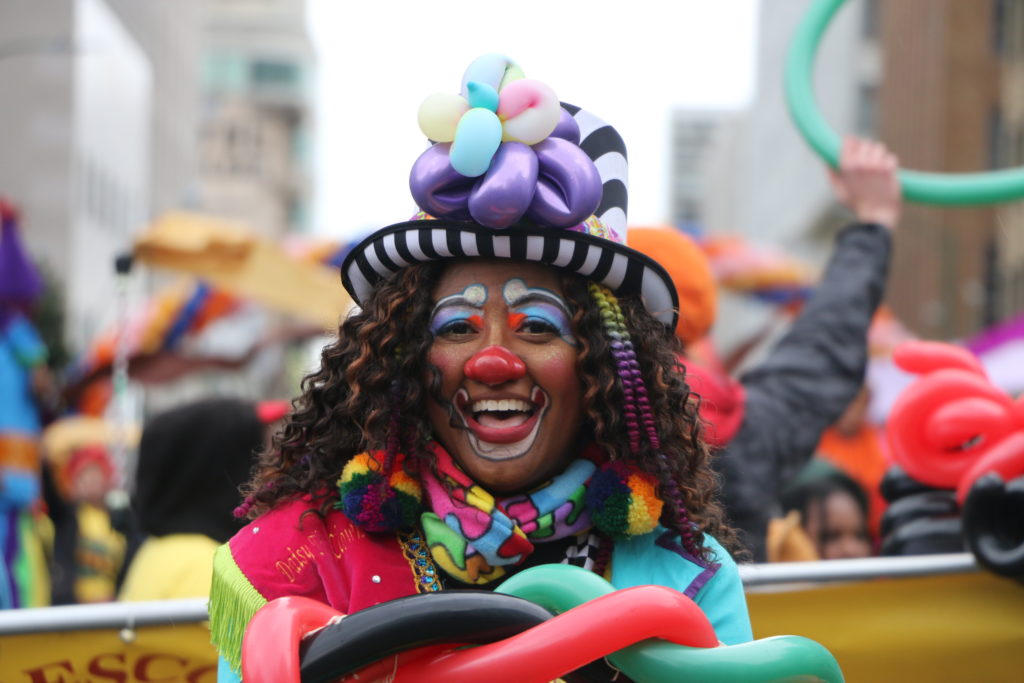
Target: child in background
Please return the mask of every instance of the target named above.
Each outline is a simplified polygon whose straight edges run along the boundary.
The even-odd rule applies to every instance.
[[[109,452],[115,430],[105,420],[88,417],[67,417],[55,422],[44,432],[42,441],[46,466],[43,471],[43,486],[48,515],[53,525],[53,548],[51,561],[52,599],[54,605],[103,602],[114,600],[126,553],[126,538],[113,526],[105,499],[114,484],[114,466]]]
[[[771,561],[850,559],[872,556],[872,548],[868,527],[868,497],[857,482],[826,461],[816,458],[809,462],[793,482],[784,489],[781,500],[787,521],[774,520],[769,528],[768,549]],[[784,529],[795,537],[801,534],[807,539],[806,543],[785,537]],[[795,520],[799,522],[799,531],[791,524]],[[801,552],[809,545],[813,553]]]

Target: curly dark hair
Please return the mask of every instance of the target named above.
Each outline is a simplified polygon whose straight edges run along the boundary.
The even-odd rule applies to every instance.
[[[368,450],[404,449],[409,461],[434,465],[425,448],[433,432],[424,406],[430,397],[442,402],[439,371],[425,360],[433,340],[428,328],[434,302],[431,294],[446,264],[436,262],[407,267],[379,285],[361,310],[342,322],[337,339],[323,350],[320,369],[306,377],[289,420],[261,454],[252,479],[243,490],[248,496],[244,511],[251,519],[281,501],[308,494],[324,514],[337,499],[335,484],[349,458]],[[585,428],[612,459],[631,457],[637,466],[656,477],[666,504],[661,522],[689,539],[704,558],[708,556],[702,533],[710,533],[730,550],[739,550],[739,543],[717,498],[719,482],[711,467],[709,450],[701,438],[698,397],[690,392],[677,356],[682,348],[674,335],[645,311],[637,296],[618,299],[635,348],[661,444],[657,451],[644,441],[637,455],[631,454],[623,416],[624,394],[598,308],[587,289],[588,281],[576,274],[562,274],[562,287],[573,313],[573,321],[580,344],[576,365],[582,380],[586,420]]]

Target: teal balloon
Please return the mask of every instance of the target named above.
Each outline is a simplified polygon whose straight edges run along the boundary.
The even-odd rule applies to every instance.
[[[713,648],[693,648],[657,639],[647,640],[622,649],[606,657],[611,664],[639,683],[668,683],[678,681],[699,681],[711,683],[767,683],[771,681],[800,681],[830,683],[842,683],[844,679],[840,667],[829,651],[817,642],[803,637],[786,635],[761,639],[736,645],[723,645]],[[614,591],[614,587],[602,577],[578,567],[558,564],[538,566],[524,570],[504,581],[495,591],[530,600],[558,614]],[[609,615],[609,627],[614,629],[614,615]]]
[[[474,108],[466,112],[459,121],[449,155],[451,166],[460,174],[467,177],[479,177],[487,171],[493,157],[501,143],[502,133],[502,125],[496,113],[486,108]]]
[[[813,90],[813,67],[816,54],[823,36],[833,17],[846,0],[817,0],[810,8],[795,33],[787,55],[784,72],[784,89],[791,117],[808,144],[833,167],[837,167],[842,140],[831,128],[817,106]],[[1024,198],[1024,167],[978,173],[941,174],[907,170],[900,171],[899,177],[904,197],[909,200],[924,203],[944,205],[970,205],[1006,202]]]
[[[745,643],[708,648],[689,647],[659,640],[650,640],[624,648],[608,657],[611,663],[635,681],[649,681],[653,683],[669,683],[675,681],[700,681],[710,683],[764,683],[784,681],[805,681],[809,683],[843,683],[844,678],[838,663],[827,649],[815,641],[797,636],[786,635],[755,640]]]
[[[499,102],[499,95],[496,89],[485,83],[481,83],[476,81],[471,81],[467,83],[467,99],[471,108],[484,108],[496,113]]]
[[[605,579],[596,574],[571,565],[553,564],[539,566],[521,571],[504,581],[494,590],[534,602],[556,613],[561,613],[614,591],[614,587]]]

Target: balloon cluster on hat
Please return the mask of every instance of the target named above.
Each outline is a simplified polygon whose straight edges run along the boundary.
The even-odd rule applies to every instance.
[[[580,130],[572,116],[564,110],[552,89],[539,81],[525,78],[519,66],[502,55],[490,54],[476,59],[464,73],[461,94],[439,93],[428,97],[420,106],[418,118],[421,131],[435,143],[417,159],[410,174],[410,186],[415,202],[433,217],[472,221],[491,228],[505,228],[523,220],[543,226],[561,228],[575,227],[594,213],[602,197],[602,182],[595,164],[579,146]]]

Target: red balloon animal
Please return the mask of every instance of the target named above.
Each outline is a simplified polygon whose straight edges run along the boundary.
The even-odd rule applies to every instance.
[[[893,355],[898,367],[921,376],[896,401],[889,416],[888,431],[893,458],[913,479],[937,489],[956,489],[958,502],[962,507],[966,540],[981,562],[998,573],[1019,577],[1024,569],[1024,396],[1015,400],[991,383],[978,359],[965,349],[944,343],[918,341],[903,343]]]

